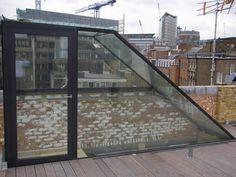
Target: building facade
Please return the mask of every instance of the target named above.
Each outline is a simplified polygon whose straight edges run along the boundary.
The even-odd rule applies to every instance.
[[[180,28],[177,33],[177,44],[180,45],[187,45],[198,46],[199,44],[200,36],[200,32],[193,30],[184,30],[184,31]]]
[[[210,85],[211,75],[211,61],[212,63],[211,57],[200,55],[198,57],[197,53],[196,55],[192,56],[183,55],[179,56],[173,60],[174,59],[152,59],[151,62],[163,73],[174,82],[177,86],[197,86]],[[216,69],[214,73],[214,85],[224,85],[230,83],[227,83],[229,79],[236,71],[236,57],[219,57],[215,59]]]
[[[159,21],[159,28],[160,26],[159,33],[161,42],[166,44],[168,46],[175,48],[176,44],[177,28],[177,16],[172,15],[166,12],[161,18]]]
[[[151,45],[153,45],[154,41],[154,33],[146,33],[144,34],[124,34],[123,36],[134,46],[139,50],[142,54],[147,55],[147,54],[150,49]]]
[[[207,57],[199,56],[198,58],[197,54],[195,57],[183,57],[179,58],[180,76],[180,80],[179,85],[187,85],[191,86],[195,85],[199,86],[206,85],[210,85],[211,83],[211,66],[212,62],[211,57]],[[215,68],[214,77],[213,79],[214,85],[218,85],[227,84],[226,81],[227,77],[232,74],[235,73],[236,69],[236,57],[217,57],[215,61]]]
[[[97,18],[85,16],[69,14],[55,12],[47,11],[32,9],[20,10],[22,9],[17,9],[16,14],[17,12],[17,19],[20,20],[24,20],[32,22],[41,23],[51,24],[69,26],[89,27],[92,28],[109,29],[118,31],[119,27],[119,21],[117,20],[105,19],[101,18]]]

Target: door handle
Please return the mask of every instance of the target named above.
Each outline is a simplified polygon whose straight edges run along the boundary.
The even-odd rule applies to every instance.
[[[69,95],[64,96],[64,98],[72,98],[73,97],[72,94],[67,94]]]

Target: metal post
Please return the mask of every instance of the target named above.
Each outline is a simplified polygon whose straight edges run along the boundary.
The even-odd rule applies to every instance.
[[[214,33],[214,37],[212,51],[212,59],[211,74],[211,85],[214,85],[214,78],[215,66],[215,62],[216,46],[216,40],[217,26],[218,16],[219,8],[218,10],[219,6],[219,2],[217,2],[217,5],[215,15],[215,24]]]

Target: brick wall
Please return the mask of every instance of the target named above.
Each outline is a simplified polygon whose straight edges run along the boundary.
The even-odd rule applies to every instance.
[[[236,86],[188,86],[184,87],[179,87],[184,91],[197,103],[209,114],[219,122],[221,123],[232,122],[236,122],[236,92]]]
[[[134,143],[137,142],[147,142],[156,141],[164,139],[167,140],[171,138],[174,139],[178,137],[182,132],[186,133],[187,128],[190,126],[190,122],[175,108],[160,97],[147,93],[140,92],[138,93],[130,93],[114,94],[110,95],[104,94],[97,94],[98,99],[94,97],[83,95],[83,98],[79,99],[79,111],[78,120],[79,118],[78,135],[79,147],[84,148],[89,148],[114,145]]]
[[[131,143],[160,142],[165,141],[165,142],[178,140],[178,137],[189,139],[191,136],[195,137],[194,133],[196,128],[189,120],[185,118],[185,115],[180,112],[173,106],[164,100],[161,96],[155,95],[151,92],[129,92],[125,93],[91,93],[78,95],[78,148],[84,150],[94,148],[101,148],[102,150],[106,147],[116,146],[116,151],[122,150],[123,146],[133,144]],[[18,128],[17,126],[18,138],[18,157],[26,157],[35,156],[38,152],[39,156],[52,154],[55,148],[57,149],[56,153],[65,152],[67,143],[66,130],[67,126],[66,121],[67,103],[65,99],[61,98],[54,99],[55,95],[48,95],[44,96],[27,96],[19,97],[17,102]],[[118,145],[122,145],[119,150]]]
[[[219,87],[218,92],[217,112],[218,116],[218,120],[221,122],[227,122],[225,121],[232,122],[236,122],[236,86],[225,86],[223,87]]]
[[[218,87],[214,86],[213,87],[209,86],[191,86],[183,87],[185,86],[179,88],[181,88],[186,93],[198,104],[210,115],[214,118],[217,119],[218,119],[217,110],[216,112],[218,92]]]

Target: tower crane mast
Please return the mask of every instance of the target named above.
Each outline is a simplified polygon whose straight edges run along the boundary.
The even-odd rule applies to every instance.
[[[117,1],[115,0],[109,0],[107,1],[102,1],[98,3],[96,3],[89,5],[86,7],[81,8],[75,11],[76,15],[78,13],[84,12],[90,10],[94,10],[94,16],[97,18],[101,17],[100,16],[100,8],[107,5],[111,4],[112,5]]]

